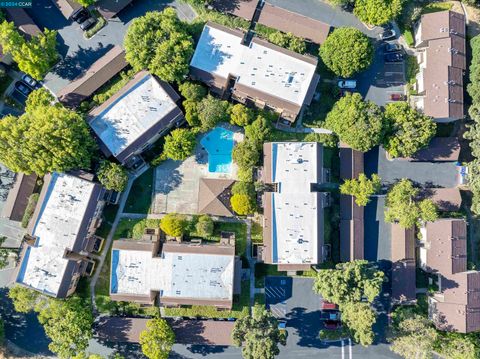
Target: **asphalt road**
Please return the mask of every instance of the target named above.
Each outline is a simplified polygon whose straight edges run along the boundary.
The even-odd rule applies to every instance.
[[[44,80],[44,85],[56,94],[72,80],[82,73],[114,46],[123,44],[124,36],[133,19],[144,14],[148,11],[162,10],[168,6],[176,7],[180,20],[192,20],[196,15],[188,5],[177,1],[167,0],[133,0],[131,4],[121,11],[116,18],[110,20],[106,26],[90,39],[85,38],[82,31],[77,23],[65,19],[52,0],[35,0],[31,9],[26,10],[40,28],[46,28],[58,31],[58,49],[63,60],[58,63],[51,72],[47,74]]]

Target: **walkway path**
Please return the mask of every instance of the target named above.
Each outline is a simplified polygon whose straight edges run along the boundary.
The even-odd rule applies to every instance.
[[[114,234],[121,218],[124,218],[123,213],[124,208],[130,191],[134,181],[138,177],[144,173],[144,172],[150,167],[146,166],[140,170],[130,177],[127,186],[125,190],[121,195],[116,216],[111,229],[107,237],[104,245],[104,249],[101,254],[98,258],[97,269],[94,274],[90,282],[90,292],[92,305],[94,316],[98,315],[95,299],[95,286],[97,282],[103,266],[111,244],[113,239]]]
[[[247,226],[247,235],[246,256],[249,264],[250,272],[250,309],[251,311],[254,304],[255,288],[255,262],[256,262],[254,258],[252,258],[252,248],[251,233],[252,223],[250,218],[248,218],[245,222]]]

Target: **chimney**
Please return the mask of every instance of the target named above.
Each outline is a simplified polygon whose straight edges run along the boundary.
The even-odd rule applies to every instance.
[[[35,246],[36,238],[28,234],[25,234],[23,238],[23,240],[27,246],[33,247]]]

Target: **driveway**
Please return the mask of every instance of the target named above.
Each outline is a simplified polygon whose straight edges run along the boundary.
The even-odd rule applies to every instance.
[[[365,233],[364,250],[364,255],[366,260],[371,261],[391,260],[391,224],[385,222],[384,218],[385,204],[385,196],[378,196],[373,198],[365,208],[364,215],[364,229]]]
[[[386,156],[386,151],[381,147],[376,147],[365,154],[365,173],[369,176],[376,172],[380,176],[383,185],[387,186],[392,184],[403,178],[408,178],[420,186],[431,187],[439,187],[450,188],[458,186],[458,172],[455,162],[412,162],[401,159],[388,160]]]
[[[340,8],[329,5],[326,1],[318,0],[299,0],[295,1],[287,0],[267,0],[271,4],[303,15],[320,21],[328,24],[334,27],[354,27],[360,30],[368,36],[376,39],[383,29],[379,27],[369,29],[351,13],[344,11]]]
[[[114,46],[123,44],[123,38],[128,27],[134,18],[144,15],[148,11],[161,10],[168,6],[176,8],[180,19],[189,20],[194,18],[195,14],[189,6],[179,1],[165,0],[135,0],[118,14],[117,18],[111,19],[105,27],[91,39],[86,39],[78,24],[65,19],[52,0],[36,0],[31,9],[26,10],[40,28],[46,28],[58,31],[58,50],[63,59],[54,68],[44,79],[44,85],[56,94],[65,86],[91,66],[97,60]]]
[[[365,99],[373,102],[380,106],[384,106],[389,102],[391,102],[390,95],[394,93],[399,94],[404,94],[405,76],[405,66],[404,62],[388,63],[384,61],[383,42],[376,42],[374,60],[371,66],[365,71],[359,74],[355,77],[358,84],[358,90]]]

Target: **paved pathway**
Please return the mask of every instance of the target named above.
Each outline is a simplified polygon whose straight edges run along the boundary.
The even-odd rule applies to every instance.
[[[98,258],[97,269],[94,274],[90,282],[90,292],[92,304],[94,315],[98,314],[97,313],[97,309],[95,301],[95,286],[105,261],[106,256],[108,253],[115,232],[119,222],[121,218],[124,218],[123,214],[123,210],[130,191],[134,181],[138,177],[146,171],[150,167],[146,166],[144,168],[130,177],[128,183],[127,187],[121,195],[117,214],[105,242],[104,249],[101,254]]]
[[[249,264],[250,272],[250,308],[251,310],[254,304],[255,286],[255,259],[251,257],[252,251],[251,231],[252,225],[251,220],[249,217],[245,222],[247,226],[247,235],[246,256]]]

